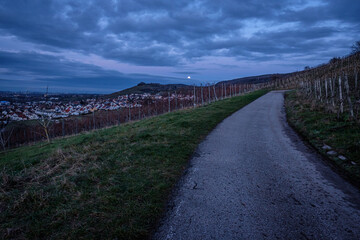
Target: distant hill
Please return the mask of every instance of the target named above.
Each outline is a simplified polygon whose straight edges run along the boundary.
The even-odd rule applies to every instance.
[[[277,79],[275,78],[280,78],[285,76],[288,74],[265,74],[267,75],[252,76],[240,78],[238,78],[230,80],[221,81],[216,84],[224,84],[222,83],[228,84],[232,84],[249,83],[254,84],[267,82],[273,80]]]
[[[155,94],[159,93],[161,94],[165,94],[169,91],[180,90],[178,91],[192,89],[192,85],[180,84],[167,84],[165,85],[157,83],[151,83],[147,84],[142,82],[137,85],[133,87],[120,91],[107,95],[105,97],[116,97],[122,95],[137,94],[141,94],[146,93]],[[288,74],[267,74],[265,75],[253,76],[233,79],[231,80],[226,80],[216,83],[217,85],[222,83],[229,84],[252,83],[252,84],[268,82],[269,81],[286,76]]]
[[[120,95],[139,94],[147,93],[154,94],[160,93],[161,94],[171,91],[191,88],[191,86],[190,85],[180,84],[167,84],[165,85],[157,83],[153,83],[147,84],[142,82],[135,86],[127,89],[110,94],[109,97],[115,97]]]

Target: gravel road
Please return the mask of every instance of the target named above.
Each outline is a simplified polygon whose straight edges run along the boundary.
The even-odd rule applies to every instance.
[[[284,111],[284,91],[273,91],[262,97],[230,116],[217,126],[199,146],[187,171],[179,183],[169,204],[169,209],[153,239],[360,239],[360,192],[335,173],[318,154],[304,144],[287,124]]]

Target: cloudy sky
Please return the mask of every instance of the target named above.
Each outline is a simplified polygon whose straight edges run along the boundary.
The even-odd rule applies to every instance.
[[[269,73],[281,73],[302,70],[306,65],[313,66],[327,61],[333,57],[348,54],[353,43],[360,39],[360,0],[295,0],[291,1],[279,0],[270,1],[266,0],[197,0],[191,1],[173,0],[0,0],[0,90],[31,91],[44,91],[47,85],[51,92],[78,92],[109,93],[132,86],[140,82],[179,83],[203,83]],[[191,80],[185,79],[190,74]]]

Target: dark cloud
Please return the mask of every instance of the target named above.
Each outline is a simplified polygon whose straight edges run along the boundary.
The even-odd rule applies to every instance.
[[[21,72],[36,72],[38,76],[60,76],[87,77],[93,74],[108,76],[106,71],[96,67],[68,61],[64,56],[59,57],[54,54],[65,51],[89,55],[93,55],[136,66],[155,66],[179,68],[180,73],[185,65],[193,65],[207,57],[232,57],[236,59],[261,62],[275,60],[284,60],[288,62],[295,58],[311,56],[317,59],[307,61],[307,65],[318,63],[330,57],[347,54],[352,43],[360,38],[360,2],[351,0],[281,0],[275,1],[253,0],[224,0],[220,1],[204,0],[185,1],[151,0],[113,0],[109,1],[95,0],[80,1],[66,0],[26,0],[18,1],[0,0],[0,33],[4,36],[13,36],[20,41],[37,45],[33,52],[45,51],[54,53],[51,59],[53,70],[41,65],[49,55],[22,53],[6,57],[9,62],[0,62],[10,69],[23,67]],[[36,55],[31,64],[25,65],[21,58],[27,59],[28,54]],[[223,64],[225,66],[236,66],[236,62]],[[111,76],[122,73],[111,72]],[[0,49],[5,50],[0,44]]]
[[[48,86],[52,91],[79,92],[112,93],[111,92],[132,86],[142,81],[148,83],[152,82],[167,83],[179,83],[183,80],[179,78],[142,74],[125,74],[115,71],[109,70],[105,70],[99,67],[92,65],[69,61],[61,57],[45,55],[32,52],[25,52],[13,53],[0,51],[0,84],[3,90],[17,89],[18,91],[23,90],[38,91]]]
[[[174,73],[183,75],[186,74],[184,75],[188,74],[186,75],[191,74],[199,74],[197,72],[189,71],[181,71],[177,72],[172,72]]]

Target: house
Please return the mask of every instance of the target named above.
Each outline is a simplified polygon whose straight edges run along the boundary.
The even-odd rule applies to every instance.
[[[8,101],[0,101],[0,105],[3,106],[9,106],[10,104],[10,102]]]

